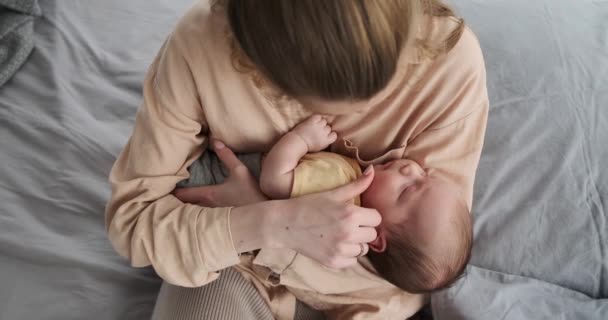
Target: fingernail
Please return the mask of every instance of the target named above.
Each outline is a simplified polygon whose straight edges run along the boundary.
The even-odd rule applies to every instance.
[[[222,141],[216,140],[214,142],[214,148],[217,150],[221,149],[225,147],[224,143],[220,142]]]
[[[369,165],[366,169],[363,174],[365,176],[367,176],[371,174],[373,170],[373,165]]]

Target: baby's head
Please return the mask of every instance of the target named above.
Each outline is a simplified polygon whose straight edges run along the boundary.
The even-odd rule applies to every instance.
[[[472,244],[472,224],[469,211],[458,188],[451,183],[430,175],[413,160],[402,159],[375,166],[375,178],[367,191],[362,194],[362,206],[378,209],[383,218],[382,224],[378,228],[378,238],[370,244],[369,259],[380,275],[396,286],[410,293],[432,292],[450,286],[462,275],[469,260]]]

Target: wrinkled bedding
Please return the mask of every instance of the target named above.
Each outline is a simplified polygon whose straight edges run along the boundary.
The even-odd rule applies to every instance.
[[[467,275],[453,287],[433,295],[432,310],[436,319],[608,319],[608,169],[608,1],[599,0],[488,0],[454,0],[455,6],[480,39],[486,60],[491,106],[487,135],[476,182],[474,213],[475,223],[475,248]],[[148,319],[161,281],[150,268],[133,269],[112,250],[104,231],[103,210],[110,193],[106,175],[129,135],[141,97],[141,85],[148,65],[179,16],[194,2],[190,0],[74,1],[41,0],[42,15],[34,25],[34,50],[20,70],[0,90],[0,315],[0,319]]]
[[[475,223],[475,245],[469,274],[457,286],[434,296],[433,311],[439,319],[608,319],[608,172],[605,161],[608,157],[608,1],[510,1],[457,1],[461,11],[480,39],[487,63],[491,108],[485,144],[476,180],[474,213]]]
[[[16,72],[27,59],[33,48],[34,44],[34,18],[40,15],[40,9],[36,0],[0,0],[0,88]]]

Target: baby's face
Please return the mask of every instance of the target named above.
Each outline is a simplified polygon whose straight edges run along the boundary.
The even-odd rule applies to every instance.
[[[380,227],[405,223],[411,224],[417,231],[430,236],[436,234],[436,230],[450,220],[449,214],[455,211],[450,209],[454,204],[460,201],[459,193],[453,185],[442,180],[428,175],[426,171],[414,161],[406,159],[399,159],[380,165],[374,166],[375,172],[375,177],[369,188],[363,193],[361,198],[363,206],[377,209],[382,214],[382,223]]]
[[[414,161],[406,159],[398,159],[382,165],[374,165],[375,175],[374,179],[371,185],[362,195],[362,205],[377,209],[383,215],[383,223],[397,222],[397,218],[402,218],[404,214],[404,210],[398,210],[401,208],[407,207],[407,203],[411,201],[412,196],[416,196],[428,183],[429,179],[426,171]]]

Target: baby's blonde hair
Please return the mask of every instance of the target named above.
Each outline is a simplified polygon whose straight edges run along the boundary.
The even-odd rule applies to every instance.
[[[309,96],[333,100],[349,99],[354,100],[368,99],[384,88],[395,73],[400,55],[402,50],[420,50],[424,55],[433,56],[449,50],[457,43],[465,26],[461,18],[458,27],[440,44],[432,43],[423,35],[419,34],[425,23],[430,23],[431,16],[455,16],[454,12],[439,0],[333,0],[329,1],[311,0],[216,0],[213,7],[221,9],[227,15],[232,33],[238,48],[250,63],[287,94],[295,97]]]

